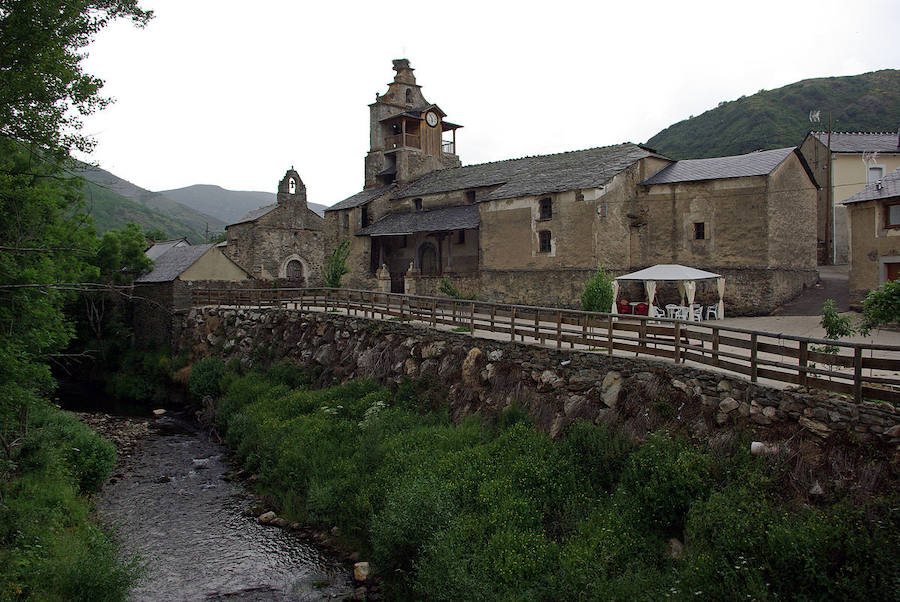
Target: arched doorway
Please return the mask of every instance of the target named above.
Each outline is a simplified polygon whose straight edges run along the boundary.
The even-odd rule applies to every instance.
[[[303,265],[298,259],[292,259],[287,263],[285,271],[287,279],[301,281],[305,278]]]
[[[419,248],[418,252],[419,266],[420,271],[423,276],[434,276],[439,274],[439,263],[437,251],[435,247],[432,243],[423,243]]]

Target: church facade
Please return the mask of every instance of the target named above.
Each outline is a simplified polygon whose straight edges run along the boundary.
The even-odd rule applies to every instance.
[[[425,99],[407,60],[394,60],[395,79],[370,107],[370,149],[366,156],[364,190],[326,209],[327,253],[344,239],[351,242],[347,287],[434,295],[445,277],[461,291],[488,300],[554,306],[576,306],[585,281],[602,266],[616,275],[658,263],[683,263],[727,276],[726,302],[735,313],[767,313],[816,280],[816,184],[802,155],[792,148],[711,159],[674,161],[638,144],[626,144],[461,167],[454,134],[460,126],[447,121],[445,112]]]

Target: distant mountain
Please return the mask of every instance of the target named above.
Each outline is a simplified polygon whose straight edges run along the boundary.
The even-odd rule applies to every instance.
[[[162,191],[161,194],[198,211],[215,217],[227,224],[237,221],[249,211],[276,202],[276,197],[274,193],[255,191],[232,191],[219,186],[199,184],[177,189]],[[323,217],[326,206],[314,203],[308,203],[308,207],[319,215]]]
[[[204,242],[205,232],[195,230],[192,226],[126,198],[113,191],[86,180],[83,190],[88,213],[92,216],[99,235],[109,230],[122,228],[127,222],[134,222],[140,225],[143,230],[160,229],[170,238],[187,237],[193,244]]]
[[[92,166],[84,165],[79,172],[84,178],[102,188],[117,194],[180,223],[188,227],[198,235],[201,241],[208,226],[209,232],[220,232],[224,230],[225,223],[220,219],[195,210],[178,202],[163,194],[146,190],[105,170]]]
[[[715,108],[666,128],[648,140],[646,145],[669,157],[677,159],[735,155],[754,151],[799,145],[810,130],[827,130],[828,114],[832,114],[832,126],[835,131],[879,131],[896,132],[900,123],[900,70],[882,70],[854,76],[808,79],[773,90],[762,90],[756,94],[728,102],[722,102]],[[819,111],[820,122],[810,123],[810,111]]]

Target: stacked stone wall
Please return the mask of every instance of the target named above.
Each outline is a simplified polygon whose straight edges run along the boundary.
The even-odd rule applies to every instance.
[[[405,377],[428,380],[444,389],[455,418],[478,412],[495,414],[514,402],[522,404],[534,417],[539,428],[555,436],[574,419],[584,418],[599,421],[626,398],[622,393],[660,380],[688,406],[676,409],[679,416],[694,416],[691,428],[707,434],[709,429],[738,426],[753,429],[760,439],[779,436],[783,425],[798,425],[812,436],[826,438],[839,431],[863,440],[879,440],[896,446],[900,441],[900,411],[890,405],[865,402],[858,404],[839,396],[807,389],[781,390],[757,385],[734,377],[677,364],[484,339],[417,326],[352,317],[277,309],[270,310],[197,308],[177,319],[173,351],[184,350],[196,358],[212,355],[239,359],[243,365],[289,358],[301,367],[321,369],[321,384],[356,378],[374,378],[385,383],[398,382]]]

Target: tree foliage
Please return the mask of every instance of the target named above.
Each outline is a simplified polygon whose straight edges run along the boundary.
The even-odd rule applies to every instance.
[[[56,152],[57,157],[67,156],[70,147],[87,152],[92,146],[92,140],[80,133],[81,117],[92,113],[108,104],[110,100],[100,95],[102,80],[83,71],[84,50],[98,32],[115,19],[128,18],[141,27],[152,17],[152,13],[139,8],[136,0],[0,0],[0,134]]]
[[[582,309],[586,311],[605,312],[609,312],[613,301],[612,278],[605,270],[601,269],[592,277],[588,280],[582,293],[581,298],[581,303]]]
[[[871,330],[883,325],[900,324],[900,280],[886,282],[876,290],[869,293],[863,303],[863,315],[858,331],[867,336]]]
[[[342,276],[350,272],[346,264],[347,259],[350,251],[350,242],[346,240],[340,243],[334,250],[326,262],[325,271],[325,285],[330,288],[340,288]]]

